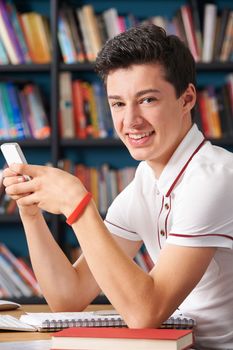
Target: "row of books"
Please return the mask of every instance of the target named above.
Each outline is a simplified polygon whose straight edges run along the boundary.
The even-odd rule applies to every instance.
[[[125,167],[121,169],[112,169],[108,164],[104,164],[98,167],[88,167],[83,164],[75,164],[69,159],[60,160],[58,165],[60,168],[73,174],[79,178],[87,189],[89,191],[93,194],[94,199],[98,209],[101,214],[105,214],[108,208],[114,199],[132,180],[134,176],[135,172],[135,167]]]
[[[98,81],[91,83],[77,79],[72,81],[72,76],[70,72],[62,72],[60,75],[60,134],[62,138],[77,138],[81,139],[92,138],[99,138],[114,137],[115,135],[110,111],[103,84]]]
[[[91,83],[77,79],[73,80],[70,72],[64,72],[60,74],[60,94],[59,115],[60,137],[66,139],[79,139],[96,138],[117,137],[114,130],[110,111],[103,84],[98,81]],[[38,139],[47,138],[51,135],[51,130],[45,108],[44,102],[38,86],[33,84],[17,85],[10,82],[0,82],[0,140],[32,138]],[[197,106],[197,122],[207,138],[219,138],[233,136],[233,73],[226,76],[226,83],[221,87],[208,86],[198,91]]]
[[[102,83],[96,82],[91,84],[80,80],[76,80],[72,81],[71,72],[63,72],[60,77],[61,94],[60,99],[60,114],[61,138],[78,138],[82,139],[91,138],[117,137],[114,132],[110,110],[106,99],[106,95]],[[199,90],[198,93],[196,113],[199,126],[207,138],[220,138],[233,136],[233,74],[226,75],[226,83],[221,87],[208,86]]]
[[[190,0],[190,2],[181,6],[181,7],[174,15],[172,19],[162,16],[151,16],[146,19],[138,18],[131,13],[123,15],[119,14],[117,8],[111,8],[107,9],[101,13],[97,13],[91,4],[87,4],[80,8],[72,9],[66,6],[60,10],[59,15],[58,35],[63,59],[65,63],[83,62],[85,60],[94,61],[98,52],[107,40],[128,29],[141,23],[153,23],[162,27],[170,34],[176,35],[187,44],[191,51],[196,62],[203,61],[203,62],[220,61],[224,62],[233,60],[233,38],[232,34],[233,22],[233,9],[225,8],[221,11],[218,9],[216,4],[204,4],[200,10],[197,0]]]
[[[50,129],[47,116],[45,109],[43,100],[38,86],[33,84],[17,85],[11,82],[0,82],[0,140],[32,138],[39,139],[50,137]]]
[[[227,81],[225,85],[219,88],[215,88],[214,86],[210,85],[205,88],[198,91],[197,96],[197,108],[196,112],[197,122],[205,135],[208,138],[218,139],[221,138],[233,137],[233,75],[232,73],[227,76]]]
[[[233,9],[225,8],[220,11],[215,4],[203,4],[201,9],[197,0],[191,0],[186,4],[182,5],[180,9],[175,13],[172,19],[163,16],[151,15],[147,18],[138,18],[133,13],[119,14],[117,8],[109,8],[98,14],[90,3],[78,8],[74,8],[64,5],[60,8],[58,18],[58,40],[63,61],[69,63],[88,61],[92,62],[103,45],[108,39],[140,23],[150,22],[161,26],[170,34],[174,34],[181,38],[189,47],[196,61],[210,62],[215,61],[233,61],[232,45],[233,41],[232,31],[233,25]],[[16,8],[12,0],[0,0],[0,64],[38,63],[47,63],[51,61],[51,37],[48,20],[45,16],[35,12],[20,13]]]
[[[22,13],[18,12],[13,1],[11,0],[0,0],[0,64],[5,64],[12,63],[10,64],[39,63],[47,63],[51,61],[51,37],[47,18],[35,12]]]
[[[16,257],[6,245],[0,242],[0,298],[15,298],[28,297],[35,296],[42,297],[41,291],[37,281],[31,268],[24,258]]]

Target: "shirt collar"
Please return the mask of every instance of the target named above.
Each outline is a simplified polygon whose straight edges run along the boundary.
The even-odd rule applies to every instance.
[[[166,196],[169,196],[172,190],[175,186],[180,177],[185,170],[192,158],[199,150],[205,142],[205,139],[202,133],[197,128],[195,123],[181,142],[178,147],[175,151],[167,164],[161,174],[157,182],[158,190]]]

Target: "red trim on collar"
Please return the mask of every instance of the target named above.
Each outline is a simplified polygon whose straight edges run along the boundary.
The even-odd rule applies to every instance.
[[[172,184],[166,195],[166,197],[169,197],[171,193],[176,185],[179,179],[184,172],[190,162],[194,156],[200,149],[204,144],[206,141],[206,139],[204,139],[201,143],[196,149],[190,157],[186,163],[183,167],[178,175]]]

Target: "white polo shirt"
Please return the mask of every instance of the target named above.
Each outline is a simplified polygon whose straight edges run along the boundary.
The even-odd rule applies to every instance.
[[[178,245],[196,247],[218,247],[216,253],[202,279],[180,306],[181,311],[197,320],[195,335],[197,345],[211,349],[233,349],[233,154],[204,140],[203,135],[194,124],[172,156],[158,180],[149,165],[144,161],[139,164],[134,179],[124,191],[120,193],[109,208],[105,222],[110,232],[114,234],[130,240],[143,241],[152,259],[155,263],[159,253],[166,242]]]

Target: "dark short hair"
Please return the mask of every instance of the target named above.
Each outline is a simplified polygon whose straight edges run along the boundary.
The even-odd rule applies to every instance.
[[[174,86],[177,98],[185,91],[189,83],[196,85],[196,75],[195,62],[189,49],[176,35],[167,35],[164,29],[152,24],[144,24],[132,28],[122,33],[107,41],[99,53],[96,60],[95,66],[95,70],[105,82],[110,71],[120,68],[126,68],[134,64],[159,63],[164,69],[165,74],[164,78]]]

